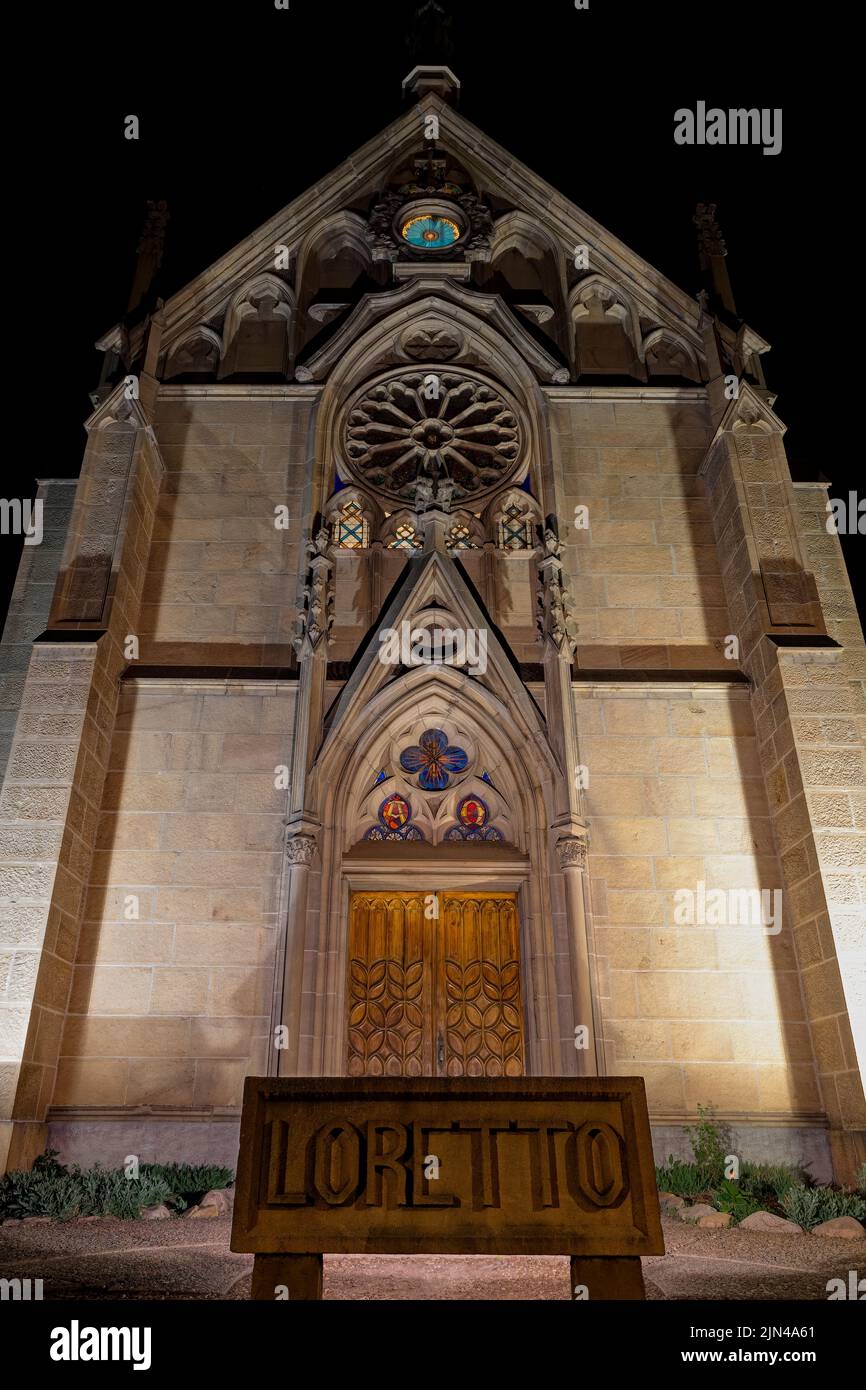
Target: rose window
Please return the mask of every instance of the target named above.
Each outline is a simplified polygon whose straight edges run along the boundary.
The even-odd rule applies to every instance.
[[[449,480],[454,486],[454,498],[480,493],[502,484],[512,475],[523,451],[521,432],[515,409],[500,391],[473,377],[452,372],[410,373],[386,380],[361,393],[347,413],[344,436],[346,453],[358,480],[402,499],[414,499],[415,486],[420,478]]]

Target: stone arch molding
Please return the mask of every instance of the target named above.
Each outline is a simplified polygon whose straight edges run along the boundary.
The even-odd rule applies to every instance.
[[[457,802],[470,793],[481,797],[491,810],[491,821],[502,831],[504,840],[529,855],[538,835],[546,832],[552,816],[535,746],[503,699],[455,668],[433,666],[415,669],[377,691],[362,709],[355,709],[345,744],[339,730],[333,730],[314,768],[311,783],[322,824],[333,827],[343,853],[364,841],[365,832],[375,823],[379,807],[388,793],[398,793],[410,801],[414,819],[430,846],[442,845],[447,830],[454,825]],[[418,778],[400,769],[400,751],[417,743],[424,730],[442,728],[451,743],[463,747],[470,756],[466,771],[452,775],[442,792],[423,792]],[[482,781],[482,773],[487,771],[493,786]],[[388,778],[377,785],[377,779],[384,769]]]
[[[429,374],[457,372],[488,379],[493,387],[500,387],[517,414],[521,443],[521,466],[506,479],[517,485],[526,477],[531,460],[541,477],[548,449],[540,380],[554,380],[560,367],[523,338],[516,321],[501,304],[502,323],[492,322],[451,301],[430,296],[412,307],[418,311],[408,326],[405,310],[377,319],[355,338],[345,337],[343,351],[336,352],[336,342],[323,351],[322,361],[306,363],[304,379],[326,379],[317,414],[317,457],[332,461],[343,483],[359,482],[351,472],[341,433],[348,401],[362,394],[365,386],[393,369]],[[327,476],[322,482],[329,494],[334,486]],[[546,360],[532,363],[522,349],[533,355]]]
[[[473,709],[467,709],[461,692],[447,685],[428,690],[420,711],[414,701],[402,711],[401,719],[388,718],[384,726],[373,734],[346,801],[346,816],[343,839],[344,849],[363,842],[369,829],[376,824],[380,805],[389,795],[403,796],[412,808],[412,823],[430,846],[439,846],[457,823],[458,805],[470,795],[481,799],[489,809],[489,824],[499,832],[503,841],[520,847],[518,842],[526,841],[517,772]],[[469,758],[465,770],[448,774],[448,784],[440,790],[426,791],[420,787],[419,777],[402,770],[400,756],[406,749],[417,746],[425,733],[432,729],[442,730],[450,746],[462,748]],[[367,767],[379,763],[379,771],[365,783]],[[376,780],[384,769],[389,774],[384,782]],[[486,772],[490,778],[489,784],[481,775]]]

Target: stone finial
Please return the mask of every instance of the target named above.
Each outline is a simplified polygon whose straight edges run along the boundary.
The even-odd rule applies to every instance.
[[[716,217],[716,204],[699,203],[692,221],[698,230],[698,244],[702,256],[727,256],[727,248]]]

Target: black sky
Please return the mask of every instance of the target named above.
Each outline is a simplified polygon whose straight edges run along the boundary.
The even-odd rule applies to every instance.
[[[145,5],[94,4],[50,14],[35,10],[30,60],[23,58],[24,93],[11,128],[16,224],[31,273],[22,277],[17,322],[26,347],[17,385],[34,442],[6,459],[3,496],[31,496],[35,476],[77,476],[99,361],[92,343],[124,313],[146,199],[167,198],[171,212],[162,289],[175,291],[387,125],[401,112],[401,81],[414,62],[406,46],[418,0],[365,3],[295,0],[282,12],[269,0],[215,4],[150,1]],[[831,345],[850,308],[833,275],[856,249],[837,116],[822,94],[845,95],[836,65],[819,89],[820,75],[834,40],[832,10],[772,3],[645,3],[593,0],[584,12],[568,0],[503,3],[443,0],[453,17],[453,66],[463,85],[462,112],[690,294],[700,289],[692,215],[697,201],[717,202],[739,312],[774,348],[764,360],[796,477],[828,477],[837,496],[862,486],[862,468],[837,419],[829,425],[828,390],[841,369]],[[783,151],[773,158],[752,147],[679,147],[673,142],[674,110],[701,100],[718,107],[782,107]],[[14,539],[2,537],[7,585],[17,562]],[[141,140],[124,140],[124,116],[139,115]],[[850,571],[866,539],[855,536],[844,542]]]

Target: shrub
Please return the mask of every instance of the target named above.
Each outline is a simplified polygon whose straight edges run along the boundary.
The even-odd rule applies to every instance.
[[[761,1209],[761,1203],[742,1189],[736,1181],[729,1179],[724,1179],[718,1186],[714,1195],[715,1205],[719,1211],[730,1213],[736,1223],[738,1223],[753,1213]]]
[[[788,1218],[806,1229],[810,1229],[826,1221],[842,1216],[851,1216],[862,1222],[866,1216],[866,1199],[854,1193],[848,1193],[825,1187],[810,1188],[802,1184],[795,1184],[789,1188],[780,1204]]]
[[[730,1130],[716,1121],[714,1107],[698,1105],[699,1120],[696,1126],[686,1128],[696,1165],[706,1173],[708,1180],[704,1186],[714,1187],[724,1179],[725,1159],[730,1151]]]
[[[866,1195],[866,1163],[864,1163],[859,1170],[855,1182],[856,1189],[861,1193]]]
[[[173,1195],[184,1200],[189,1206],[210,1190],[225,1188],[233,1182],[234,1175],[231,1169],[210,1165],[168,1164],[142,1164],[140,1170],[142,1177],[146,1175],[154,1179],[160,1179],[167,1183]]]
[[[750,1197],[761,1207],[779,1205],[787,1192],[795,1185],[804,1185],[805,1175],[802,1170],[792,1165],[774,1165],[743,1162],[740,1169],[739,1186],[742,1192]]]
[[[209,1165],[141,1164],[139,1178],[128,1178],[124,1169],[106,1169],[97,1164],[85,1171],[76,1165],[69,1169],[58,1163],[56,1151],[49,1150],[37,1158],[30,1172],[13,1171],[0,1178],[0,1219],[46,1216],[59,1220],[67,1220],[77,1216],[110,1215],[125,1219],[137,1219],[145,1207],[165,1204],[181,1212],[212,1188],[225,1187],[234,1180],[232,1170]]]
[[[666,1164],[656,1167],[656,1178],[660,1191],[668,1191],[685,1199],[694,1198],[705,1192],[708,1185],[708,1173],[696,1164],[678,1160],[670,1155]]]

